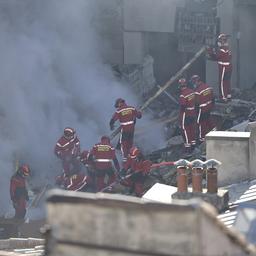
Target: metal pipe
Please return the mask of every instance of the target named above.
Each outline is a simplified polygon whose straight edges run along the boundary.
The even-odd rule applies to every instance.
[[[217,193],[218,189],[217,178],[217,169],[215,168],[208,168],[207,171],[207,192],[210,193]]]
[[[192,191],[195,192],[202,192],[202,179],[203,169],[198,167],[196,168],[197,167],[193,168],[192,169]]]
[[[179,105],[179,102],[170,94],[166,91],[162,92],[177,105]],[[160,89],[163,88],[159,85],[156,86]]]
[[[179,166],[178,168],[177,166],[177,182],[178,192],[187,192],[188,190],[188,183],[187,172],[187,168],[183,166]]]

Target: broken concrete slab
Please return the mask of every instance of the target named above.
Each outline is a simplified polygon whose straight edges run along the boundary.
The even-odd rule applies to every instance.
[[[172,203],[172,193],[173,195],[176,191],[177,193],[177,187],[156,183],[144,194],[142,198],[146,200],[154,201],[158,202],[167,203]]]

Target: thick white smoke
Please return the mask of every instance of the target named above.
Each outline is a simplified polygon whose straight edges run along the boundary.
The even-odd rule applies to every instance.
[[[1,174],[0,185],[1,196],[0,201],[0,215],[10,203],[9,196],[9,180],[14,171],[13,164],[16,159],[29,163],[33,172],[33,182],[43,182],[57,174],[59,170],[58,161],[52,152],[57,139],[62,135],[64,126],[75,127],[83,149],[88,149],[99,140],[101,135],[110,133],[108,125],[111,116],[114,110],[113,105],[116,98],[123,97],[131,104],[137,104],[137,98],[124,86],[116,82],[109,67],[104,65],[100,55],[100,41],[91,24],[93,0],[46,0],[42,1],[28,0],[1,0],[0,5],[0,86],[1,90],[0,97],[0,136],[1,140],[0,155]]]

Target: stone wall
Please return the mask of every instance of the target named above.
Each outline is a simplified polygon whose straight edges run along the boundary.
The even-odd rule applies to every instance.
[[[225,255],[229,256],[240,255],[238,256],[246,255],[246,242],[242,243],[238,235],[233,234],[217,219],[215,210],[211,206],[200,201],[189,201],[170,204],[163,204],[143,201],[139,199],[120,195],[98,194],[58,191],[54,190],[48,199],[48,223],[52,228],[47,238],[46,249],[48,252],[47,256],[78,256],[82,255],[99,256],[116,255],[120,256],[143,255],[153,256],[190,255],[202,255],[206,256]]]
[[[250,171],[249,154],[249,146],[250,132],[227,132],[215,131],[207,134],[206,137],[206,155],[207,159],[211,159],[211,158],[219,160],[222,164],[218,169],[218,186],[228,185],[250,179],[253,177]]]

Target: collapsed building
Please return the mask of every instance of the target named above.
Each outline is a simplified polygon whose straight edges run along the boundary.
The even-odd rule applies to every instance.
[[[255,255],[255,248],[237,231],[226,227],[220,220],[230,220],[238,210],[238,198],[230,200],[227,211],[222,211],[219,217],[215,210],[201,202],[173,202],[169,205],[143,201],[123,196],[80,194],[58,191],[49,196],[47,224],[45,228],[46,246],[42,247],[45,241],[40,240],[29,245],[16,246],[16,254],[24,253],[54,255],[105,255],[109,253],[116,255]],[[107,36],[109,45],[105,54],[106,62],[111,63],[114,74],[119,79],[131,85],[133,89],[146,103],[170,78],[170,74],[175,74],[191,59],[204,43],[214,44],[214,40],[220,31],[229,31],[237,40],[232,40],[235,54],[236,70],[234,97],[237,98],[228,104],[217,103],[214,113],[219,130],[241,130],[234,126],[246,121],[245,129],[250,130],[249,118],[252,122],[256,104],[249,88],[256,82],[255,75],[251,72],[247,80],[247,70],[238,71],[239,67],[243,67],[246,60],[243,45],[250,40],[245,35],[242,39],[238,36],[246,34],[244,13],[252,13],[255,6],[254,1],[232,1],[233,12],[239,12],[240,21],[236,20],[226,28],[225,8],[230,9],[230,2],[208,1],[161,1],[166,13],[158,2],[131,1],[99,1],[99,18],[95,20],[103,38]],[[203,160],[213,158],[223,162],[218,172],[219,186],[226,187],[236,183],[255,180],[254,169],[254,132],[244,133],[214,132],[207,135],[207,141],[196,150],[189,160],[199,158]],[[153,114],[156,120],[165,124],[166,146],[154,152],[148,152],[148,157],[155,162],[172,161],[181,158],[182,140],[177,124],[178,106],[178,96],[177,87],[169,87],[144,109]],[[160,193],[162,186],[153,193],[154,200],[150,197],[143,200],[160,201],[166,197],[170,200],[172,194],[177,191],[169,188],[177,186],[177,173],[175,168],[165,167],[154,170],[146,185],[148,190],[156,183],[168,186],[167,193]],[[187,77],[196,72],[216,89],[216,66],[200,55],[184,73]],[[9,233],[7,237],[19,234],[23,237],[31,236],[40,237],[39,228],[45,220],[19,225],[19,229]],[[2,232],[18,224],[4,220],[0,220],[0,227]],[[111,25],[115,24],[111,38],[107,27],[99,26],[100,21]],[[14,251],[8,240],[0,248],[9,251]],[[172,15],[168,10],[175,11],[174,5],[179,7],[176,15]],[[189,23],[199,33],[195,38]],[[151,3],[152,13],[148,16],[148,7]],[[201,37],[207,27],[208,37]],[[153,19],[161,14],[162,21]],[[226,152],[227,145],[233,152]],[[255,185],[249,182],[245,187]],[[190,176],[188,181],[191,185],[192,177]],[[102,226],[96,223],[95,217]],[[256,199],[252,195],[251,202]],[[252,225],[253,217],[248,225]],[[141,231],[141,225],[146,228]],[[171,43],[177,47],[170,47]],[[68,224],[67,219],[73,222]],[[1,254],[8,255],[6,251]],[[253,20],[253,14],[249,17]],[[29,224],[33,231],[29,230]],[[250,235],[254,234],[252,229]],[[142,18],[147,19],[146,23]]]

